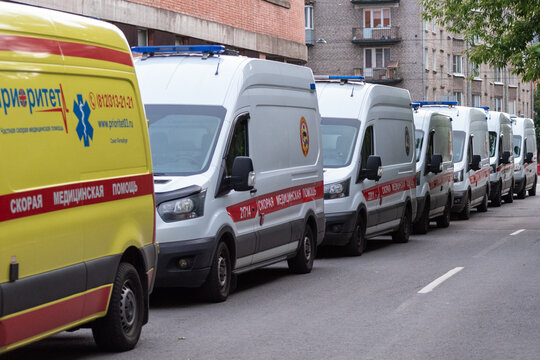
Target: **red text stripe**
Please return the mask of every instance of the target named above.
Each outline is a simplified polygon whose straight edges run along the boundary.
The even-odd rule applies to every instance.
[[[436,177],[431,181],[429,182],[429,186],[430,190],[443,185],[447,183],[453,183],[454,179],[454,175],[452,171],[451,173],[445,174],[440,175]]]
[[[0,35],[0,51],[17,51],[24,52],[67,56],[97,60],[112,62],[132,67],[133,65],[131,54],[120,51],[98,46],[83,44],[72,42],[54,40],[31,37],[11,35]]]
[[[470,176],[469,177],[470,182],[471,184],[475,184],[485,178],[488,178],[490,173],[490,168],[486,168],[476,172],[476,173]]]
[[[366,189],[362,192],[367,202],[375,200],[398,193],[416,188],[416,175],[410,176],[398,179],[388,182],[382,183]]]
[[[14,193],[0,196],[0,221],[10,220],[35,215],[76,207],[112,201],[153,194],[153,179],[152,174],[141,175],[80,183],[58,186],[28,191]]]
[[[293,187],[264,195],[259,196],[244,202],[227,207],[227,212],[234,222],[238,222],[255,218],[258,214],[261,216],[271,213],[293,206],[323,198],[324,196],[324,186],[322,181]]]
[[[37,336],[41,334],[61,327],[102,312],[106,312],[112,285],[102,288],[96,289],[86,293],[27,312],[0,321],[0,348]]]

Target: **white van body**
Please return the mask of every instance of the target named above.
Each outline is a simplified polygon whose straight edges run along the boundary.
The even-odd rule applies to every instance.
[[[323,245],[345,245],[349,254],[360,255],[365,248],[366,239],[383,234],[393,233],[393,239],[397,242],[407,242],[416,213],[415,184],[414,125],[409,92],[403,89],[354,81],[329,81],[317,81],[317,90],[322,121],[325,195],[326,231]],[[378,180],[366,178],[362,173],[371,154],[374,159],[380,158],[382,173]]]
[[[323,182],[320,123],[314,80],[310,68],[246,57],[187,52],[145,57],[136,60],[135,64],[148,119],[153,162],[157,212],[156,235],[160,248],[156,287],[200,287],[210,301],[223,301],[228,296],[232,273],[237,274],[287,259],[292,271],[302,273],[311,271],[316,248],[324,235]],[[232,187],[236,159],[251,158],[253,170],[242,175],[249,186],[239,189]]]
[[[450,215],[453,203],[454,191],[453,187],[454,173],[454,166],[452,158],[452,124],[449,116],[433,111],[415,108],[414,112],[416,157],[416,181],[417,215],[413,228],[416,233],[425,234],[428,230],[430,221],[434,219],[439,227],[449,227]]]
[[[537,151],[535,127],[533,120],[528,118],[512,117],[513,143],[514,165],[514,174],[515,180],[514,187],[514,191],[519,199],[525,198],[527,190],[530,196],[536,196],[537,172]]]
[[[453,140],[454,182],[454,203],[451,212],[459,214],[462,219],[468,219],[470,215],[470,209],[476,207],[478,211],[483,212],[487,211],[489,190],[489,176],[490,170],[488,148],[489,141],[486,115],[484,110],[477,108],[443,105],[428,105],[423,108],[433,109],[452,118]],[[473,164],[473,158],[478,158],[478,164]],[[476,171],[472,165],[477,165]]]
[[[514,172],[513,140],[512,129],[509,115],[505,113],[492,111],[488,111],[489,150],[490,160],[490,200],[492,206],[500,206],[503,198],[506,204],[513,202]]]

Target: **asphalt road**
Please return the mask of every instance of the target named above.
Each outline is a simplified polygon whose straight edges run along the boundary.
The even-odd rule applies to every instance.
[[[540,351],[540,196],[515,201],[482,214],[473,213],[469,221],[453,221],[448,229],[432,228],[428,235],[413,235],[408,244],[393,244],[385,237],[368,242],[367,252],[359,258],[345,257],[334,249],[321,251],[312,273],[305,275],[290,275],[285,262],[240,276],[237,290],[226,302],[218,304],[199,303],[193,293],[182,291],[156,291],[151,298],[150,323],[145,326],[138,347],[130,352],[118,354],[100,353],[95,346],[89,329],[62,333],[7,354],[4,358],[93,359],[103,358],[126,359],[236,359],[434,359],[540,359]],[[427,285],[446,274],[447,279],[434,288]]]

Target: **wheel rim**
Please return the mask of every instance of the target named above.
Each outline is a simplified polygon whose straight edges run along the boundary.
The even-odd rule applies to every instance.
[[[304,251],[304,255],[306,260],[310,260],[311,259],[312,249],[311,241],[309,237],[310,236],[305,235],[304,238],[304,245],[303,243]]]
[[[218,259],[218,278],[219,284],[222,288],[226,285],[228,273],[227,264],[227,259],[223,256],[222,252]]]
[[[122,288],[120,304],[120,310],[121,322],[123,330],[127,333],[132,329],[137,317],[137,300],[135,294],[131,288],[129,282],[127,281],[123,284]]]

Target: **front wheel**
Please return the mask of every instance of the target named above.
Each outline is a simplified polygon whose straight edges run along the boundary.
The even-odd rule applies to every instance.
[[[488,210],[488,196],[489,190],[488,192],[487,188],[483,198],[482,203],[478,206],[477,207],[478,212],[487,212]],[[499,205],[500,207],[500,202]],[[500,192],[499,193],[500,195]]]
[[[298,274],[303,274],[311,272],[313,265],[315,255],[316,247],[316,243],[314,239],[313,232],[310,226],[306,224],[304,232],[302,237],[301,242],[296,255],[292,258],[288,260],[288,266],[291,272]]]
[[[231,284],[231,274],[232,270],[230,252],[228,247],[225,242],[221,241],[218,245],[213,259],[211,268],[206,281],[201,288],[202,297],[207,301],[212,302],[222,302],[226,300],[230,292]]]
[[[534,183],[532,187],[528,192],[529,196],[535,196],[536,194],[537,177],[535,175],[535,178]]]
[[[510,189],[508,193],[505,197],[504,199],[505,203],[513,203],[514,196],[513,193],[514,183],[513,180]]]
[[[360,215],[358,215],[356,222],[355,228],[350,241],[345,247],[345,252],[350,256],[358,256],[362,255],[366,248],[367,242],[365,235],[365,223]]]
[[[524,199],[526,196],[526,179],[524,179],[523,185],[519,192],[517,194],[517,198],[520,199]]]
[[[133,349],[137,343],[142,329],[144,314],[144,294],[139,275],[134,266],[125,262],[121,262],[119,267],[113,287],[108,310],[107,315],[103,318],[97,320],[92,328],[93,335],[96,343],[99,347],[105,350],[118,352]]]
[[[469,194],[467,193],[465,202],[466,201],[464,209],[462,210],[460,214],[460,218],[464,220],[468,220],[470,217],[471,204],[471,200]]]
[[[413,224],[413,231],[417,234],[425,234],[428,232],[429,228],[429,215],[430,205],[429,200],[425,202],[425,203],[423,211],[420,217],[417,222]]]
[[[449,197],[446,205],[444,211],[444,213],[436,219],[437,225],[440,228],[446,228],[448,227],[450,223],[451,213],[451,206],[452,208],[451,198]]]
[[[393,242],[398,243],[406,243],[409,241],[409,237],[412,229],[412,223],[410,211],[408,208],[406,208],[400,223],[398,230],[392,233],[392,238]]]
[[[497,189],[495,195],[492,200],[491,205],[494,207],[499,207],[501,206],[502,198],[502,183],[499,182],[497,186]]]

